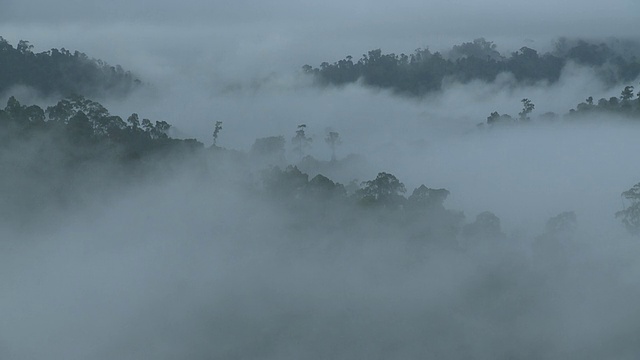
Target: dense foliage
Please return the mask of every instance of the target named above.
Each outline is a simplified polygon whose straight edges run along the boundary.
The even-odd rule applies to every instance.
[[[632,81],[640,75],[640,60],[633,54],[616,51],[606,44],[594,44],[584,41],[573,42],[563,39],[557,43],[556,48],[553,52],[542,54],[531,48],[524,47],[508,56],[501,55],[496,49],[496,45],[484,39],[478,39],[455,46],[445,55],[425,49],[417,49],[411,54],[384,54],[380,49],[372,50],[357,60],[349,56],[332,64],[323,62],[318,69],[306,64],[302,71],[313,76],[318,83],[324,85],[339,85],[356,82],[361,79],[363,83],[370,86],[389,89],[401,94],[420,95],[441,89],[445,80],[456,81],[464,83],[474,80],[493,82],[500,73],[511,73],[519,83],[528,84],[540,82],[554,83],[558,80],[564,66],[570,62],[597,68],[600,76],[611,84]]]
[[[134,159],[156,151],[181,147],[195,148],[202,147],[201,143],[191,139],[185,140],[172,139],[167,133],[171,125],[164,121],[157,121],[153,123],[148,119],[140,120],[136,112],[124,120],[118,116],[112,115],[99,103],[80,96],[71,96],[44,110],[36,105],[24,106],[14,97],[10,97],[4,110],[0,110],[0,146],[5,148],[16,142],[32,139],[37,136],[45,136],[72,145],[68,150],[79,155],[98,147],[103,151],[108,148],[116,155],[123,159]]]
[[[568,120],[577,119],[583,119],[587,116],[600,115],[614,115],[636,121],[640,119],[640,92],[634,95],[634,86],[628,85],[621,92],[621,97],[600,98],[595,104],[593,97],[589,97],[583,102],[577,105],[575,109],[571,109],[563,117]],[[535,104],[530,100],[525,98],[521,100],[523,104],[523,108],[516,118],[508,114],[501,114],[496,111],[491,113],[486,120],[486,124],[490,126],[498,126],[509,125],[528,122],[531,118],[529,116],[535,108]],[[556,120],[560,118],[559,115],[551,112],[547,112],[537,117],[543,120]],[[480,126],[486,125],[481,122]]]
[[[89,96],[110,95],[123,96],[140,84],[140,80],[118,65],[112,66],[101,60],[90,59],[86,54],[77,51],[71,52],[63,48],[59,50],[55,48],[44,52],[36,53],[32,51],[33,47],[29,42],[21,40],[15,48],[6,40],[0,36],[0,93],[4,92],[17,85],[23,85],[31,87],[46,95],[56,95],[68,96],[78,94]]]

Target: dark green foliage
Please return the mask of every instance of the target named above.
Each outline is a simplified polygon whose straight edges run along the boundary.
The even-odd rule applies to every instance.
[[[493,112],[488,118],[487,116],[487,124],[491,125],[498,124],[508,124],[513,122],[513,118],[509,115],[507,114],[501,115],[497,112]]]
[[[626,86],[621,93],[621,98],[620,96],[621,101],[625,102],[630,100],[632,99],[634,94],[633,95],[634,87],[632,86]]]
[[[252,144],[251,152],[255,154],[275,154],[279,156],[284,155],[285,147],[285,140],[283,136],[272,136],[270,137],[260,138],[255,140],[253,146]]]
[[[456,239],[462,225],[465,216],[460,212],[451,211],[446,209],[443,204],[450,193],[445,189],[432,189],[422,185],[416,188],[408,198],[404,207],[407,219],[412,226],[412,239],[421,241],[428,240],[433,244],[437,244],[441,247],[453,248],[457,247],[457,243],[451,240]]]
[[[17,85],[25,85],[35,88],[44,95],[57,95],[68,96],[76,94],[85,94],[91,96],[111,95],[124,96],[141,83],[129,72],[122,69],[119,65],[114,67],[100,60],[91,59],[86,55],[77,51],[72,53],[64,48],[38,53],[31,52],[33,47],[26,41],[21,40],[15,48],[0,36],[0,93],[4,92]]]
[[[496,50],[497,45],[490,41],[488,41],[483,38],[479,38],[469,42],[458,45],[454,45],[448,56],[453,60],[468,59],[472,58],[479,59],[489,59],[499,61],[504,59],[502,55]]]
[[[614,57],[615,55],[611,49],[605,44],[591,44],[583,40],[579,40],[574,46],[566,46],[566,39],[559,42],[556,46],[556,53],[562,53],[567,58],[581,64],[595,66],[603,65],[606,61]]]
[[[544,233],[536,238],[532,246],[533,253],[536,264],[540,267],[555,270],[563,269],[567,265],[569,249],[573,240],[573,234],[577,226],[576,215],[573,211],[561,213],[547,221]]]
[[[332,153],[332,161],[336,161],[336,147],[342,144],[339,133],[334,131],[330,131],[327,135],[325,139],[325,142],[330,146]]]
[[[250,150],[250,155],[260,163],[277,166],[281,166],[286,162],[285,155],[285,138],[282,136],[272,136],[263,138],[256,139]]]
[[[418,249],[424,249],[426,245],[450,249],[458,248],[457,237],[463,223],[464,217],[462,213],[445,209],[443,203],[450,192],[445,189],[431,189],[423,185],[415,190],[407,200],[403,195],[406,191],[405,187],[394,175],[387,173],[379,173],[375,180],[363,182],[361,188],[354,182],[348,186],[355,188],[348,193],[345,187],[323,175],[319,174],[309,180],[309,176],[294,166],[289,166],[283,170],[277,167],[272,167],[262,172],[263,193],[270,199],[276,201],[290,211],[293,218],[292,227],[297,231],[302,232],[316,228],[326,231],[330,229],[350,229],[360,236],[378,236],[386,234],[400,241],[408,241],[407,245],[414,246]],[[393,235],[386,233],[391,229],[396,229]]]
[[[357,194],[360,199],[361,204],[369,206],[382,206],[388,208],[397,208],[402,205],[403,205],[406,200],[402,195],[406,192],[405,186],[394,175],[384,172],[380,172],[374,180],[366,181],[362,183],[363,188],[359,190]]]
[[[117,184],[131,184],[147,174],[172,171],[172,159],[185,160],[188,155],[196,159],[195,152],[203,147],[198,141],[171,139],[166,133],[170,125],[163,121],[156,121],[154,126],[149,119],[143,119],[143,129],[128,125],[120,117],[112,115],[99,103],[80,97],[67,98],[44,110],[35,105],[25,106],[12,96],[4,109],[0,110],[0,198],[12,205],[0,208],[0,217],[12,226],[30,226],[33,221],[49,221],[50,216],[40,217],[38,215],[58,213],[70,204],[80,202],[87,198],[105,196],[111,191],[116,191]]]
[[[477,215],[475,222],[472,223],[465,226],[462,233],[465,238],[470,239],[494,240],[503,239],[507,236],[501,231],[500,219],[494,214],[488,211],[486,211]]]
[[[429,188],[422,184],[420,187],[416,188],[407,200],[406,205],[407,210],[422,210],[435,209],[442,210],[444,209],[443,204],[450,193],[447,189],[433,189]]]
[[[519,114],[519,119],[522,121],[530,120],[529,116],[528,115],[532,112],[535,107],[535,106],[531,101],[531,100],[525,98],[520,101],[523,103],[523,109]]]
[[[546,234],[551,234],[556,235],[571,232],[575,229],[577,221],[575,212],[571,211],[563,212],[556,216],[549,219],[546,224]]]
[[[284,171],[275,166],[263,171],[262,178],[265,189],[267,193],[281,199],[290,199],[299,198],[303,193],[305,191],[309,181],[309,177],[307,174],[303,173],[295,166],[288,166]]]
[[[596,114],[613,114],[632,119],[640,119],[640,95],[635,100],[633,97],[634,86],[625,86],[621,93],[621,97],[612,97],[608,99],[601,98],[596,105],[590,95],[585,101],[577,105],[575,109],[570,109],[565,117],[569,119],[574,118],[579,118],[583,115]],[[487,118],[486,125],[503,125],[515,123],[512,117],[506,114],[501,115],[497,112],[492,112]],[[520,101],[523,103],[523,108],[519,115],[519,121],[530,120],[529,114],[534,110],[535,106],[530,100],[525,98]],[[560,117],[554,113],[548,112],[539,117],[545,120],[556,120]],[[484,126],[483,122],[477,126]]]
[[[420,49],[409,55],[383,54],[380,49],[370,51],[355,62],[351,56],[331,64],[323,62],[318,69],[308,65],[303,66],[303,72],[314,76],[318,83],[325,85],[339,85],[356,82],[359,78],[366,84],[371,86],[391,89],[400,94],[421,95],[441,89],[444,80],[448,78],[465,83],[473,80],[494,81],[499,73],[511,73],[517,81],[523,84],[537,83],[541,81],[552,83],[558,81],[563,68],[569,60],[585,65],[598,67],[600,76],[611,84],[621,81],[630,81],[640,76],[640,59],[620,55],[604,44],[592,44],[582,41],[573,44],[565,39],[560,40],[554,52],[541,55],[534,49],[524,47],[505,58],[496,49],[496,45],[483,39],[477,39],[472,42],[454,46],[446,57],[437,52],[432,53],[428,50]]]
[[[143,155],[178,147],[189,148],[198,147],[203,144],[191,141],[171,139],[167,133],[171,125],[164,121],[157,121],[153,125],[149,119],[143,119],[141,128],[138,115],[134,113],[124,122],[120,117],[111,115],[101,104],[80,96],[73,96],[60,101],[55,105],[48,107],[46,111],[35,105],[27,106],[21,105],[14,97],[10,97],[4,110],[0,111],[0,139],[15,141],[35,136],[48,136],[60,142],[73,145],[66,150],[77,154],[89,153],[98,149],[102,151],[107,148],[112,149],[112,155],[127,159],[138,158]]]
[[[294,152],[297,153],[301,160],[303,158],[306,150],[310,147],[312,142],[312,138],[306,136],[305,131],[307,124],[300,124],[297,128],[295,136],[291,140],[294,148]]]
[[[640,234],[640,182],[628,190],[622,193],[621,196],[626,199],[630,201],[630,204],[623,209],[615,214],[617,218],[620,218],[622,222],[626,227],[632,234]]]
[[[346,198],[346,191],[343,185],[338,183],[334,182],[328,178],[320,174],[318,174],[310,180],[308,184],[307,191],[311,196],[316,198],[318,201],[329,200],[337,198]]]
[[[6,127],[18,128],[25,130],[35,127],[43,126],[45,121],[45,113],[41,108],[35,105],[28,106],[24,106],[19,103],[19,101],[12,96],[8,99],[6,107],[0,114],[0,124]]]
[[[217,141],[219,134],[222,129],[222,122],[220,121],[216,121],[214,128],[213,137],[213,146],[217,146]]]
[[[577,105],[576,109],[572,109],[569,114],[570,116],[574,117],[578,115],[591,114],[613,113],[619,115],[629,118],[640,119],[640,95],[634,99],[634,86],[627,85],[621,92],[620,98],[616,97],[612,97],[608,99],[602,98],[594,106],[592,97],[587,98],[586,101]]]

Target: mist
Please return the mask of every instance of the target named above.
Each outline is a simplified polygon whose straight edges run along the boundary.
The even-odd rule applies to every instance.
[[[607,85],[592,68],[569,63],[556,83],[519,84],[512,75],[502,74],[493,82],[445,82],[441,91],[413,98],[362,84],[318,87],[300,68],[381,48],[386,52],[409,53],[418,47],[441,51],[481,36],[495,42],[503,55],[527,45],[546,52],[559,37],[604,39],[629,37],[640,9],[636,2],[619,0],[607,3],[443,2],[356,3],[279,1],[262,4],[187,1],[180,4],[129,2],[23,2],[8,0],[0,6],[0,35],[13,43],[28,39],[38,51],[64,47],[122,66],[140,77],[144,85],[124,98],[96,98],[113,114],[169,121],[171,137],[198,139],[206,148],[189,158],[180,154],[143,163],[143,168],[121,166],[106,156],[71,173],[46,139],[36,137],[21,145],[4,148],[0,234],[0,359],[298,359],[431,358],[454,359],[635,359],[639,353],[640,314],[634,301],[639,296],[640,243],[614,216],[627,205],[619,194],[640,181],[633,160],[640,151],[638,122],[610,114],[550,121],[539,117],[547,111],[563,115],[590,96],[595,99],[619,96],[623,84]],[[357,207],[347,201],[300,197],[280,198],[264,182],[266,164],[255,159],[251,149],[256,139],[282,135],[286,142],[283,167],[295,164],[312,178],[319,173],[345,185],[373,180],[380,171],[394,174],[406,187],[408,195],[421,185],[449,190],[442,213],[414,221],[385,210]],[[494,111],[516,115],[526,97],[536,104],[531,123],[504,127],[479,126]],[[53,105],[60,99],[20,85],[0,95],[2,105],[13,95],[24,104]],[[465,232],[487,210],[499,218],[497,233],[469,237]],[[293,150],[292,139],[301,123],[312,140],[307,161]],[[550,230],[549,219],[570,211],[577,219],[558,232]],[[330,130],[340,133],[335,160],[325,138]],[[455,221],[460,230],[451,242],[443,224]],[[32,165],[51,175],[46,182],[35,181]],[[211,147],[216,120],[223,125],[215,146]],[[37,163],[45,151],[49,163]]]

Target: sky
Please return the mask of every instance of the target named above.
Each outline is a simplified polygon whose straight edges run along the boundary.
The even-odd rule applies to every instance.
[[[533,42],[538,46],[548,46],[550,41],[560,36],[577,37],[632,37],[640,6],[635,0],[597,1],[510,1],[502,0],[482,1],[426,1],[404,0],[391,3],[380,1],[305,1],[279,0],[256,3],[252,1],[157,1],[151,5],[144,0],[99,2],[63,0],[54,3],[42,0],[28,1],[4,0],[0,17],[0,29],[4,37],[15,42],[22,38],[29,40],[39,49],[47,50],[52,47],[77,48],[94,56],[141,71],[149,56],[164,55],[174,64],[188,58],[199,58],[224,71],[237,64],[248,65],[250,71],[268,71],[296,68],[306,63],[316,65],[325,60],[333,61],[350,54],[356,57],[371,49],[380,48],[388,52],[410,52],[419,47],[443,48],[480,37],[495,41],[501,50],[512,50]],[[191,68],[194,63],[182,65]]]
[[[215,121],[224,122],[217,145],[247,152],[256,138],[282,134],[288,142],[302,122],[314,141],[310,154],[322,160],[331,158],[323,137],[330,128],[341,134],[338,158],[360,153],[366,160],[363,167],[335,174],[336,181],[371,180],[382,170],[395,174],[411,191],[421,184],[451,191],[445,207],[464,212],[469,223],[482,211],[493,211],[502,221],[502,230],[525,248],[540,234],[548,217],[574,210],[581,228],[570,270],[535,274],[540,289],[523,280],[516,293],[532,295],[524,316],[505,327],[491,315],[519,301],[509,298],[483,297],[478,293],[484,271],[507,272],[523,260],[507,252],[433,256],[433,261],[408,265],[396,245],[384,241],[357,248],[345,234],[334,235],[349,245],[336,251],[325,232],[311,233],[303,246],[290,240],[287,215],[229,185],[219,186],[190,176],[190,164],[163,181],[133,183],[115,197],[92,199],[52,213],[47,226],[23,232],[0,228],[0,236],[14,241],[0,242],[0,282],[11,291],[0,291],[0,359],[76,359],[205,358],[213,353],[221,358],[299,359],[322,353],[327,358],[417,358],[426,351],[421,336],[438,341],[431,354],[450,355],[446,349],[473,350],[479,359],[497,359],[496,351],[521,344],[532,354],[552,354],[556,358],[606,358],[607,351],[633,360],[637,341],[623,337],[638,330],[637,305],[640,247],[612,215],[622,207],[620,193],[640,180],[632,159],[640,152],[636,126],[608,118],[581,123],[547,124],[489,130],[476,127],[494,111],[517,115],[524,97],[535,103],[534,117],[550,110],[562,115],[588,97],[618,97],[621,87],[609,88],[589,69],[568,65],[557,83],[515,86],[513,77],[503,74],[493,83],[445,84],[443,91],[416,100],[354,84],[340,88],[316,89],[299,72],[303,64],[315,65],[380,48],[385,52],[408,53],[419,47],[440,50],[480,37],[495,42],[504,54],[526,45],[545,52],[558,37],[621,38],[635,35],[640,12],[638,0],[587,1],[432,0],[366,1],[164,1],[0,0],[0,35],[15,45],[21,39],[29,40],[37,51],[66,47],[123,67],[140,76],[147,86],[125,99],[98,99],[115,115],[165,120],[173,125],[172,136],[196,138],[209,147]],[[14,92],[23,103],[52,104],[59,99],[40,99],[28,89],[18,88]],[[87,175],[87,186],[99,185],[105,171]],[[456,348],[456,339],[464,339],[469,348]],[[601,352],[584,353],[597,343]],[[288,146],[287,159],[297,159]]]

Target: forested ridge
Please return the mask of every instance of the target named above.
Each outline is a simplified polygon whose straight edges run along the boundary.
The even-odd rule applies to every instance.
[[[303,72],[313,77],[319,85],[341,85],[355,82],[361,79],[363,83],[369,86],[391,90],[400,94],[417,96],[440,90],[445,80],[465,83],[475,80],[493,82],[500,73],[510,73],[519,84],[532,84],[540,82],[553,83],[558,82],[563,68],[570,62],[594,68],[602,79],[611,85],[634,81],[640,74],[640,55],[637,44],[630,43],[614,48],[603,42],[590,42],[583,40],[574,40],[562,39],[557,42],[553,51],[541,54],[537,50],[525,46],[506,56],[497,51],[497,45],[490,41],[480,38],[473,41],[454,46],[447,53],[433,52],[428,49],[418,49],[409,54],[383,53],[381,49],[373,49],[356,60],[351,55],[332,63],[324,62],[318,67],[307,65],[303,66]]]
[[[72,52],[64,48],[58,49],[54,48],[48,51],[33,53],[33,47],[28,41],[22,40],[14,47],[6,40],[0,36],[0,93],[5,92],[15,86],[22,85],[35,89],[45,96],[51,95],[62,96],[78,95],[91,96],[125,96],[142,82],[130,72],[125,70],[120,65],[112,66],[101,60],[93,59],[81,52],[77,51]]]

